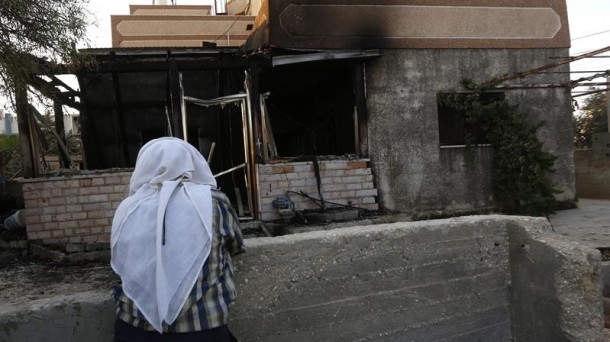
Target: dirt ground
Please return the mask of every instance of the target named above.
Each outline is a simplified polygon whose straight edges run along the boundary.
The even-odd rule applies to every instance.
[[[51,263],[33,262],[20,260],[13,265],[0,269],[0,312],[6,310],[33,302],[59,296],[95,291],[102,291],[107,289],[110,297],[111,285],[118,282],[118,278],[112,271],[107,263],[93,263],[76,266],[55,265]]]

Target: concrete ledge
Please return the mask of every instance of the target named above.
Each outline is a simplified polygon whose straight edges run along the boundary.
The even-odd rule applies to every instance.
[[[595,252],[551,233],[546,219],[497,216],[474,216],[443,220],[398,223],[320,231],[270,238],[248,239],[248,252],[235,259],[238,285],[238,302],[232,308],[230,327],[241,341],[458,341],[602,341],[602,312],[600,262]],[[109,269],[105,266],[83,271],[56,269],[54,282],[42,283],[33,275],[38,270],[0,271],[0,341],[110,341],[114,312],[109,290],[113,278]]]

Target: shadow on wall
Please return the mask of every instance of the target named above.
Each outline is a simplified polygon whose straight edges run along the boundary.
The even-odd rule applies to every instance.
[[[599,155],[590,150],[574,150],[574,158],[576,174],[576,186],[577,196],[580,198],[603,199],[610,199],[610,158]]]

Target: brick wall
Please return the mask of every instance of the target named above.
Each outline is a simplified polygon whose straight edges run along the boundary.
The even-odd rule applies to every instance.
[[[325,201],[346,205],[350,204],[356,207],[377,210],[377,190],[374,185],[368,158],[356,160],[328,160],[319,162],[321,182],[321,190]],[[280,218],[278,211],[273,207],[272,202],[279,196],[285,196],[288,191],[298,192],[302,191],[315,198],[319,199],[316,179],[312,162],[292,162],[275,164],[257,165],[259,178],[259,208],[262,221],[276,220]],[[315,202],[305,197],[292,193],[288,193],[291,200],[295,205],[295,210],[315,209],[319,207]],[[332,208],[332,203],[327,205]]]
[[[26,217],[28,240],[38,240],[45,244],[86,243],[109,242],[112,218],[117,207],[127,194],[131,172],[120,172],[33,179],[24,180],[22,185]],[[374,186],[371,170],[368,166],[368,160],[333,160],[320,162],[321,187],[325,201],[374,210],[379,209],[376,201],[377,191]],[[285,196],[287,191],[304,192],[318,199],[317,184],[311,161],[290,163],[258,165],[261,211],[261,219],[266,221],[280,219],[279,214],[272,206],[272,201],[279,196]],[[319,208],[314,202],[304,197],[294,194],[288,194],[298,210]]]
[[[45,244],[82,243],[109,242],[112,219],[115,210],[127,194],[129,181],[131,176],[130,172],[96,174],[48,178],[44,179],[31,179],[23,181],[23,192],[28,240],[39,240]]]

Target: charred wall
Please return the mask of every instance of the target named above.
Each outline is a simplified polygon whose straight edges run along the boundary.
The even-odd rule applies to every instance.
[[[437,96],[438,92],[459,91],[462,80],[471,79],[476,82],[484,82],[498,76],[531,69],[552,63],[556,58],[569,55],[566,49],[406,49],[401,50],[383,50],[383,56],[367,64],[367,100],[369,119],[370,155],[381,207],[386,209],[400,211],[476,209],[492,206],[490,164],[491,152],[489,147],[468,148],[462,147],[440,147]],[[557,156],[554,173],[549,176],[563,193],[557,195],[558,200],[574,200],[575,194],[572,142],[571,104],[568,88],[526,89],[505,91],[506,97],[512,104],[516,104],[532,123],[545,122],[538,134],[546,150]],[[561,83],[569,81],[568,65],[554,69],[563,73],[538,74],[512,83]]]

